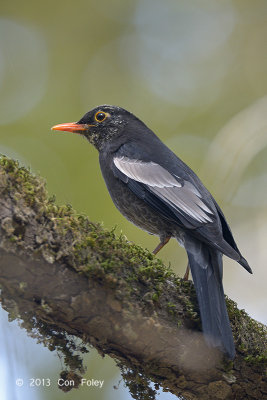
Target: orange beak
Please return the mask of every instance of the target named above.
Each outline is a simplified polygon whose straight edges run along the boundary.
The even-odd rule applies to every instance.
[[[90,125],[84,124],[79,124],[74,122],[72,123],[65,123],[53,126],[51,129],[51,130],[55,130],[69,132],[78,133],[82,133],[88,129]]]

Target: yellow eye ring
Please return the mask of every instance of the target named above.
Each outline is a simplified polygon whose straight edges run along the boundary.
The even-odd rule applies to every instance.
[[[98,111],[95,115],[95,120],[98,122],[103,122],[108,116],[108,114],[102,111]]]

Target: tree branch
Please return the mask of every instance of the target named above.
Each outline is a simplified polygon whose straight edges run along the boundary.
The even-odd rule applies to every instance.
[[[72,350],[86,351],[83,346],[76,347],[72,337],[78,337],[86,344],[92,344],[100,353],[115,357],[134,398],[153,399],[153,391],[146,385],[149,379],[171,392],[188,400],[245,399],[263,399],[267,395],[266,378],[264,372],[266,365],[266,327],[250,318],[243,310],[238,310],[235,303],[228,299],[227,304],[237,351],[234,363],[226,360],[219,351],[208,348],[203,339],[197,303],[193,285],[178,278],[148,251],[141,248],[91,222],[85,217],[76,214],[70,206],[58,206],[53,199],[48,199],[43,180],[3,156],[0,160],[0,277],[2,306],[9,312],[10,317],[23,319],[22,325],[35,336],[38,328],[40,339],[52,349],[60,349],[64,354],[71,373],[77,369],[82,370],[80,357],[72,356]]]

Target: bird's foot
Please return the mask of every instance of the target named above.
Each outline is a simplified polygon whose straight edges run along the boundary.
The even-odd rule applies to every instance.
[[[189,275],[189,270],[190,272],[189,267],[189,262],[186,269],[183,279],[183,280],[188,281]]]
[[[164,240],[161,241],[158,245],[153,251],[152,253],[155,255],[168,243],[171,237],[170,235],[169,237],[165,237]]]

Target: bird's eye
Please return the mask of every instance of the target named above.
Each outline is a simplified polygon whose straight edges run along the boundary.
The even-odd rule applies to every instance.
[[[98,122],[102,122],[107,118],[108,114],[104,112],[100,111],[96,113],[95,116],[95,120]]]

